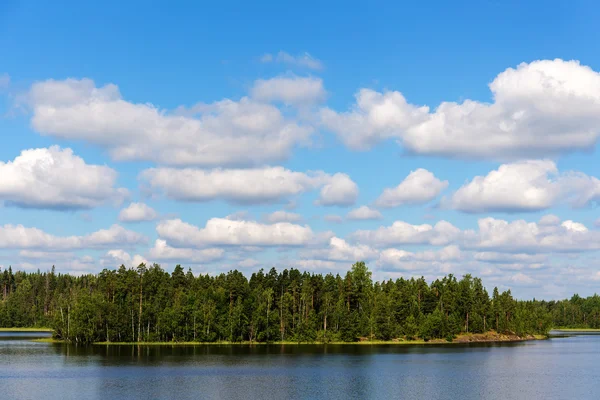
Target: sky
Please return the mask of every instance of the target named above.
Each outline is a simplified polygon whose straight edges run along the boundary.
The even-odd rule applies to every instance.
[[[50,2],[10,0],[0,3],[0,267],[29,271],[55,269],[66,274],[98,273],[105,268],[157,262],[170,272],[178,263],[198,274],[216,274],[236,269],[249,275],[261,268],[296,268],[316,273],[345,273],[355,261],[365,260],[377,280],[425,276],[430,281],[447,274],[480,276],[488,288],[511,289],[515,297],[556,299],[596,293],[600,280],[600,164],[597,157],[600,134],[600,6],[591,1],[319,2],[172,2],[160,1]]]

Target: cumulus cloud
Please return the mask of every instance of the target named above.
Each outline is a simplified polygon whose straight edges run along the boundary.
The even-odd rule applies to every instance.
[[[114,159],[151,161],[171,165],[198,165],[203,166],[252,165],[285,160],[296,145],[307,143],[313,129],[287,119],[277,107],[246,98],[236,101],[227,99],[210,104],[199,104],[189,109],[179,109],[177,114],[162,110],[149,103],[134,103],[124,100],[117,86],[113,84],[97,87],[92,79],[51,80],[34,83],[26,99],[33,112],[32,127],[42,134],[69,140],[82,140],[107,148]]]
[[[127,252],[121,249],[116,249],[114,250],[110,250],[101,258],[100,263],[103,267],[108,268],[114,268],[123,265],[127,267],[137,267],[141,264],[149,265],[149,263],[143,256],[139,255],[134,255],[133,257]]]
[[[157,239],[155,242],[154,247],[150,249],[149,256],[153,261],[184,261],[190,263],[208,263],[223,258],[224,250],[219,248],[209,248],[200,250],[191,248],[177,248],[169,246],[165,240]]]
[[[600,180],[582,173],[572,171],[560,174],[555,163],[549,160],[530,160],[509,164],[503,164],[496,170],[492,171],[486,176],[478,176],[455,192],[449,200],[444,202],[452,208],[465,212],[476,213],[495,211],[513,212],[536,211],[547,209],[561,202],[567,202],[576,207],[581,207],[600,200]]]
[[[359,230],[352,234],[351,237],[354,241],[372,244],[379,247],[390,245],[407,244],[428,244],[438,246],[448,244],[458,239],[461,235],[461,230],[450,223],[442,220],[437,223],[433,226],[428,224],[418,225],[413,225],[403,221],[396,221],[391,226],[385,227],[383,226],[375,230]]]
[[[542,217],[538,223],[540,225],[558,225],[561,223],[561,219],[558,216],[550,214],[547,214]]]
[[[344,144],[353,150],[366,150],[385,139],[394,138],[400,138],[398,134],[426,119],[429,110],[428,107],[416,107],[409,104],[401,93],[393,92],[379,93],[369,89],[361,89],[356,95],[356,104],[353,109],[345,113],[338,113],[328,108],[321,109],[320,118],[322,124],[337,134]]]
[[[521,285],[533,285],[538,283],[538,281],[523,273],[519,272],[511,276],[510,279],[511,282],[514,283]]]
[[[0,200],[4,200],[5,204],[28,208],[40,208],[61,210],[88,209],[110,202],[120,203],[128,194],[127,189],[115,187],[118,172],[106,166],[86,164],[83,159],[75,155],[71,149],[62,149],[56,145],[51,147],[25,150],[12,161],[0,162]]]
[[[342,272],[344,273],[350,269],[353,263],[349,261],[332,261],[328,260],[306,259],[302,259],[296,260],[285,261],[285,265],[292,265],[296,268],[302,271],[313,271],[319,273],[334,272]]]
[[[155,220],[158,216],[157,212],[146,204],[133,202],[127,207],[120,211],[118,218],[120,222],[131,222],[150,221]]]
[[[434,199],[444,190],[448,187],[448,181],[442,181],[435,177],[434,174],[427,170],[419,168],[408,175],[399,185],[394,188],[386,188],[380,197],[377,199],[375,204],[380,207],[397,207],[403,205],[423,204]]]
[[[264,216],[265,221],[269,223],[290,222],[297,222],[302,221],[303,217],[299,214],[279,210]]]
[[[358,194],[358,188],[348,175],[340,173],[330,175],[320,171],[308,173],[296,172],[280,167],[264,167],[249,169],[224,169],[206,170],[187,168],[183,169],[165,168],[154,168],[145,170],[141,174],[141,179],[147,182],[154,191],[162,191],[168,197],[176,200],[193,201],[207,201],[215,199],[222,199],[240,204],[249,204],[270,203],[282,200],[287,197],[301,194],[308,191],[321,188],[319,203],[325,205],[346,205],[353,204]]]
[[[237,265],[242,268],[254,268],[261,264],[260,263],[260,262],[252,258],[248,258],[241,260]]]
[[[464,247],[491,251],[515,253],[531,253],[576,252],[600,249],[600,232],[590,230],[583,224],[569,220],[564,221],[559,224],[549,224],[530,222],[523,220],[508,221],[489,217],[478,220],[478,231],[470,230],[464,232],[463,243]]]
[[[107,229],[100,230],[84,236],[69,236],[63,237],[51,235],[37,228],[29,228],[22,225],[12,225],[8,225],[0,226],[0,248],[9,249],[34,249],[52,251],[59,251],[91,248],[104,248],[117,245],[125,246],[130,245],[142,244],[146,242],[146,238],[142,235],[124,228],[118,225],[114,225]]]
[[[344,240],[337,237],[332,237],[327,248],[323,249],[316,249],[304,250],[300,252],[300,256],[305,259],[332,261],[347,261],[351,262],[362,261],[367,261],[375,259],[379,253],[374,249],[365,245],[351,245]]]
[[[34,271],[38,270],[45,271],[49,271],[54,265],[57,272],[70,274],[75,276],[99,272],[98,271],[98,265],[95,259],[89,256],[85,256],[79,257],[71,253],[68,257],[55,258],[51,253],[48,258],[39,257],[31,258],[22,257],[20,261],[12,264],[13,270],[25,270]]]
[[[377,210],[369,208],[368,206],[362,206],[352,210],[347,214],[346,218],[350,220],[377,220],[383,218],[382,214]]]
[[[199,228],[184,222],[179,219],[162,221],[158,224],[157,229],[159,236],[176,246],[193,248],[214,245],[253,246],[298,246],[305,245],[320,239],[309,227],[283,222],[271,224],[263,224],[252,221],[236,221],[219,218],[213,218],[208,220],[204,228]]]
[[[475,260],[489,263],[508,264],[519,263],[534,264],[538,264],[543,263],[547,260],[547,256],[543,254],[533,254],[519,253],[515,254],[494,252],[477,252],[474,256]]]
[[[411,252],[393,248],[386,249],[381,252],[377,263],[379,267],[385,270],[390,270],[411,271],[420,270],[427,271],[433,268],[439,268],[441,263],[449,263],[459,261],[462,257],[460,249],[454,245],[450,245],[436,251]]]
[[[50,260],[54,261],[71,259],[75,257],[74,253],[70,252],[54,252],[46,251],[26,250],[22,250],[18,253],[21,258],[33,260]]]
[[[321,120],[324,125],[336,133],[347,146],[354,149],[366,149],[383,140],[391,138],[398,139],[406,150],[413,153],[454,157],[506,159],[541,157],[592,149],[600,137],[600,74],[576,61],[567,61],[556,59],[523,63],[515,68],[507,68],[488,85],[493,95],[493,102],[489,104],[468,99],[461,103],[443,102],[432,112],[426,107],[419,107],[408,103],[400,92],[379,93],[368,89],[361,89],[356,96],[356,105],[347,113],[339,113],[327,108],[321,110]]]
[[[253,218],[250,213],[246,210],[240,210],[226,216],[225,219],[232,220],[252,220]]]
[[[261,79],[255,81],[251,91],[251,96],[259,101],[268,102],[281,102],[290,105],[307,105],[324,100],[326,95],[322,79],[314,77],[284,76],[277,77],[265,80]]]
[[[321,61],[313,57],[307,52],[295,56],[283,51],[281,51],[276,54],[266,53],[260,58],[261,62],[266,63],[281,63],[293,66],[306,68],[314,70],[319,70],[323,69],[323,65]]]
[[[355,203],[359,193],[358,185],[347,175],[342,173],[335,173],[326,185],[321,189],[319,198],[317,201],[317,205],[330,206],[350,206]]]

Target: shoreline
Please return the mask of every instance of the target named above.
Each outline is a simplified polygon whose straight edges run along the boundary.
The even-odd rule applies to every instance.
[[[0,332],[53,332],[53,328],[0,328]]]
[[[554,328],[550,331],[561,332],[570,332],[568,333],[575,332],[596,332],[600,333],[600,328]]]
[[[307,342],[287,341],[265,342],[251,342],[247,341],[239,342],[222,341],[214,342],[95,342],[90,345],[96,346],[245,346],[286,345],[294,346],[309,345],[357,345],[361,346],[376,345],[392,345],[399,346],[422,345],[446,345],[469,344],[487,343],[491,344],[498,343],[511,343],[538,340],[546,340],[549,336],[541,335],[531,335],[519,336],[512,334],[500,334],[488,332],[484,334],[462,334],[458,335],[450,342],[445,339],[433,339],[426,341],[421,339],[411,340],[392,340],[386,341],[380,340],[348,342],[337,341],[327,342],[317,341]],[[33,342],[62,344],[67,343],[66,341],[50,338],[33,339]]]

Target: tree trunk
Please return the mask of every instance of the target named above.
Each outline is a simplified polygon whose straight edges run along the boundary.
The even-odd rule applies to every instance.
[[[143,277],[141,273],[140,274],[140,291],[139,298],[140,296],[139,305],[138,326],[138,342],[142,341],[141,340],[141,332],[142,332],[141,328],[142,308],[143,293],[142,291]]]
[[[132,331],[132,340],[135,341],[135,331],[133,309],[131,309],[131,315]]]

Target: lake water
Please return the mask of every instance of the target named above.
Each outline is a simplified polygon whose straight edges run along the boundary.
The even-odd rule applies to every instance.
[[[0,332],[0,399],[308,399],[600,399],[600,335],[576,336],[539,341],[497,345],[449,345],[405,346],[383,345],[217,346],[95,346],[87,347],[33,342],[27,339],[40,334]]]

